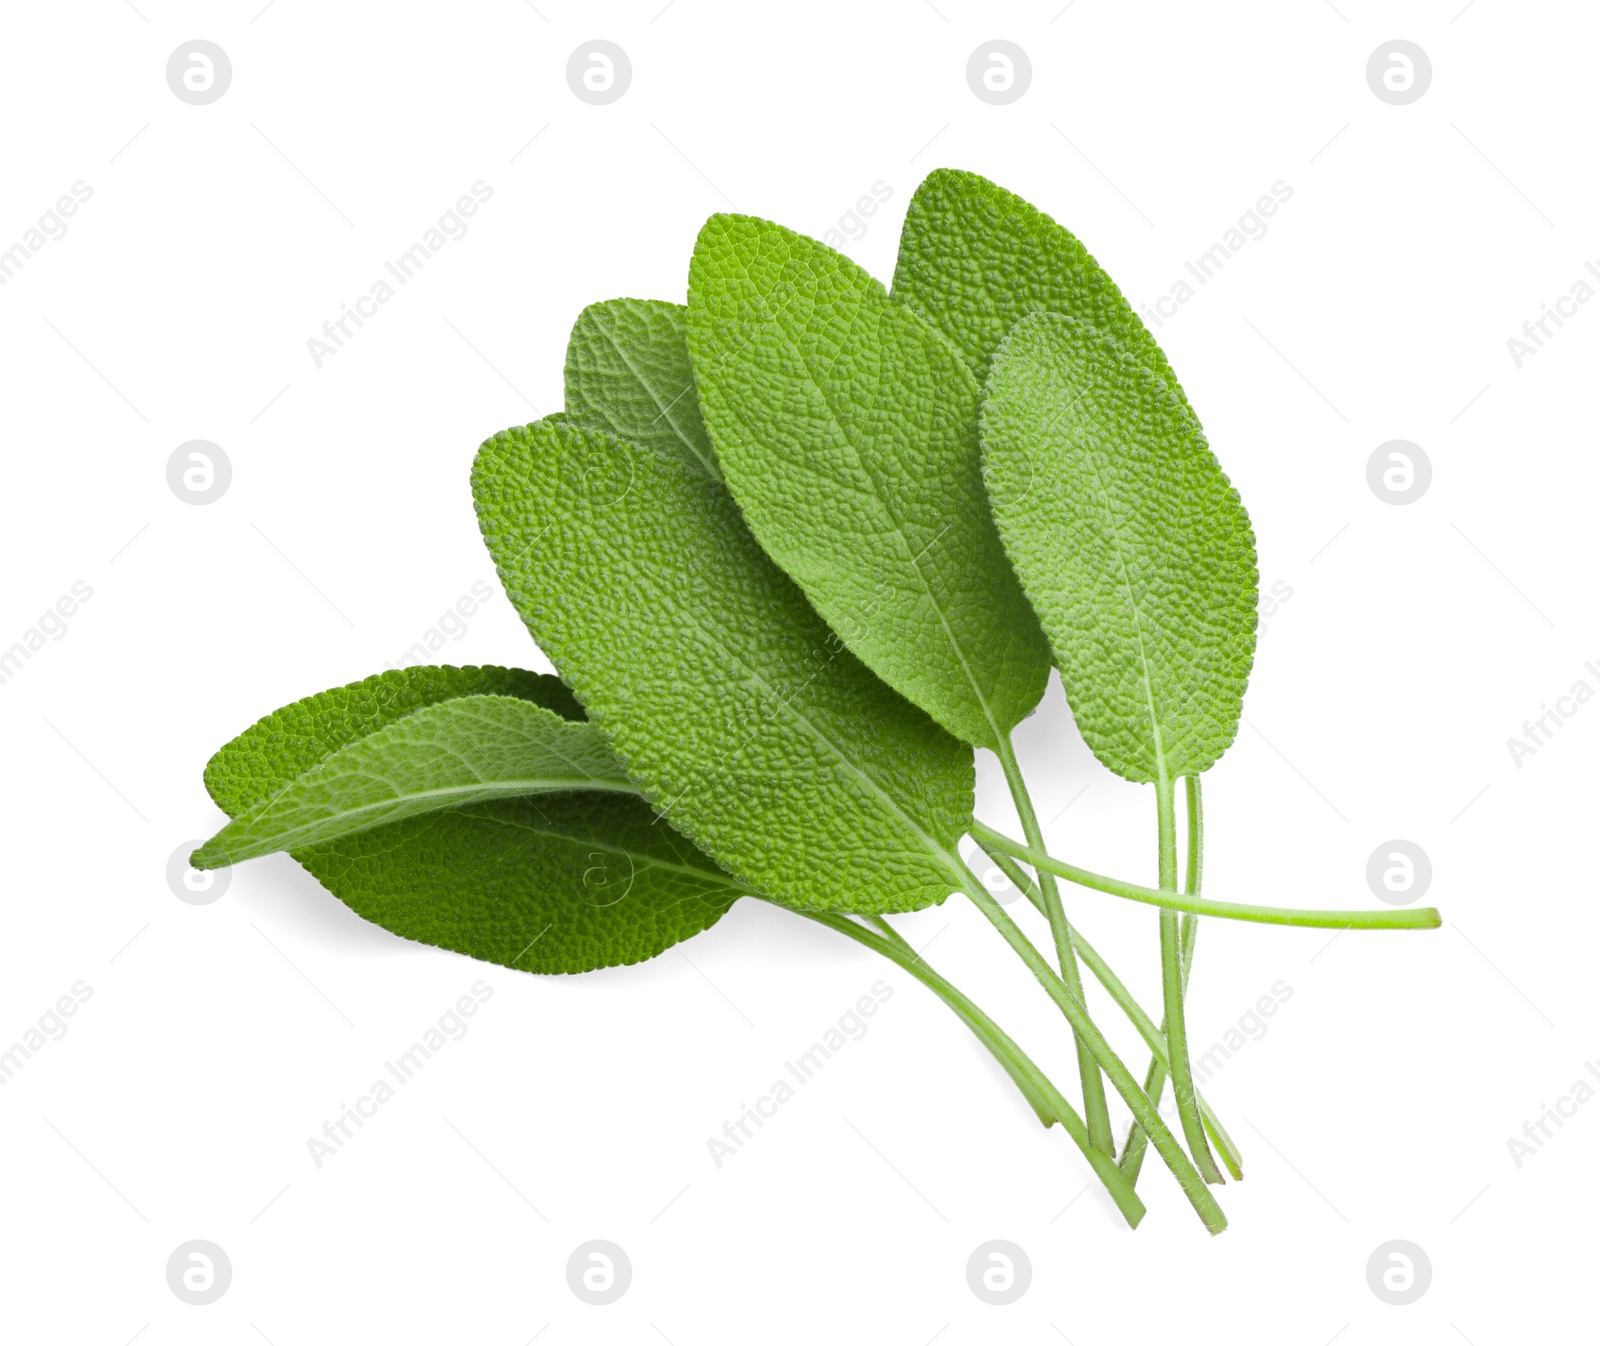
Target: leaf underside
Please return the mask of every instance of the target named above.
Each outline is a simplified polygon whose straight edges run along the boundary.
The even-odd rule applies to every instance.
[[[705,420],[731,490],[762,549],[793,578],[847,646],[883,679],[968,743],[993,748],[1039,702],[1049,674],[1049,651],[997,538],[984,496],[977,444],[978,386],[950,342],[852,261],[815,240],[753,216],[715,215],[702,228],[691,264],[688,341]]]
[[[1258,578],[1253,533],[1241,500],[1212,455],[1196,420],[1164,380],[1138,363],[1113,338],[1072,317],[1038,312],[1018,322],[993,361],[982,414],[983,469],[1001,538],[1049,639],[1080,731],[1101,762],[1129,780],[1147,782],[1201,773],[1217,760],[1236,734],[1254,651]]]

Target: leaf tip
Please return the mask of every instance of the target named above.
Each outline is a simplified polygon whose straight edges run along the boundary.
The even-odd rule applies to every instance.
[[[211,870],[229,867],[232,863],[223,847],[218,844],[218,838],[213,838],[192,852],[189,858],[189,865],[195,870]]]

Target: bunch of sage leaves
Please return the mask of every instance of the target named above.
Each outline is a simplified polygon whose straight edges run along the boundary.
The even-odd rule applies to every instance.
[[[1236,904],[1201,895],[1201,777],[1234,741],[1255,648],[1258,574],[1252,525],[1161,350],[1109,278],[1066,228],[974,173],[939,170],[922,182],[908,208],[892,291],[826,245],[759,218],[717,214],[699,232],[685,305],[620,298],[584,309],[567,346],[564,411],[496,435],[478,450],[471,481],[481,531],[511,601],[560,677],[498,667],[400,668],[283,706],[222,748],[205,768],[206,787],[232,821],[192,857],[204,869],[286,850],[354,911],[396,934],[531,973],[575,973],[645,960],[713,925],[741,896],[764,900],[833,929],[895,962],[941,998],[1002,1065],[1044,1125],[1062,1125],[1131,1226],[1145,1213],[1134,1185],[1152,1144],[1210,1231],[1227,1224],[1208,1186],[1243,1174],[1239,1151],[1194,1084],[1183,1010],[1199,915],[1336,929],[1437,926],[1435,910],[1309,911]],[[1154,787],[1160,883],[1153,889],[1092,873],[1050,856],[1012,744],[1054,666],[1083,739],[1111,772]],[[1076,1044],[1082,1112],[986,1013],[915,953],[887,917],[940,903],[955,892],[974,902],[1061,1010]],[[1163,1000],[1158,1023],[1065,915],[1060,879],[1157,906]],[[1046,917],[1053,946],[1046,957],[960,858],[970,835]],[[1151,1049],[1143,1081],[1118,1057],[1086,1008],[1085,966]],[[974,819],[974,750],[996,754],[1024,833],[1016,840]],[[1112,1134],[1107,1084],[1133,1117],[1120,1150]],[[1188,869],[1180,886],[1175,802],[1183,783]],[[1156,1108],[1170,1075],[1179,1133]]]

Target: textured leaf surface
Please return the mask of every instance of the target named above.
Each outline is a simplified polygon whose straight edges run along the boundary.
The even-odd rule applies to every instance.
[[[1161,379],[1133,361],[1106,334],[1066,316],[1036,313],[1020,321],[995,357],[983,410],[984,471],[1001,537],[1053,648],[1079,729],[1101,762],[1127,779],[1145,782],[1199,773],[1213,764],[1234,739],[1254,652],[1258,579],[1253,534],[1242,503],[1209,449],[1196,420]]]
[[[494,801],[432,813],[298,852],[295,858],[359,915],[400,936],[521,970],[539,973],[573,973],[644,961],[713,925],[746,890],[665,823],[638,797],[586,792]]]
[[[731,490],[762,548],[795,580],[845,643],[882,678],[968,743],[992,747],[1038,703],[1049,673],[1049,651],[1001,547],[984,497],[977,442],[978,387],[951,343],[845,256],[769,221],[717,214],[702,228],[691,265],[688,340],[704,415]]]
[[[264,717],[214,754],[205,768],[204,782],[215,803],[233,818],[277,792],[332,753],[423,707],[465,695],[516,696],[573,721],[583,720],[583,710],[560,680],[550,675],[500,667],[419,666],[389,671],[300,699]]]
[[[483,535],[514,605],[650,801],[705,851],[768,896],[804,908],[905,911],[937,902],[958,886],[954,846],[972,817],[972,753],[882,683],[839,644],[799,591],[757,547],[726,490],[694,466],[570,424],[540,424],[506,431],[481,447],[472,482]]]
[[[714,924],[745,889],[663,823],[635,796],[587,792],[504,800],[443,809],[293,852],[295,859],[358,914],[399,935],[530,972],[573,972],[642,961]],[[206,784],[220,808],[240,815],[347,747],[429,706],[460,696],[515,696],[575,721],[582,711],[565,687],[550,676],[501,668],[422,667],[393,671],[298,701],[268,716],[220,750],[206,767]]]
[[[717,459],[703,421],[685,339],[685,307],[660,301],[620,299],[593,304],[582,312],[570,335],[565,368],[566,419],[581,428],[603,431],[642,447],[681,457],[685,453],[715,479],[721,480]]]
[[[528,700],[506,695],[466,695],[423,707],[339,749],[234,820],[194,855],[198,868],[218,867],[282,850],[295,850],[437,809],[496,799],[575,789],[638,793],[592,724],[570,721]]]
[[[986,381],[994,351],[1017,320],[1031,311],[1051,311],[1080,318],[1110,334],[1184,398],[1162,350],[1115,285],[1075,236],[1027,201],[975,173],[942,168],[931,173],[915,191],[904,222],[893,287],[895,297],[913,307],[956,343],[980,384]]]

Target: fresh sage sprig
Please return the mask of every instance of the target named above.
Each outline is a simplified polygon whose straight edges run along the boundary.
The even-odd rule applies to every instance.
[[[1227,1223],[1208,1185],[1243,1176],[1243,1158],[1190,1072],[1184,1007],[1200,916],[1332,929],[1437,927],[1434,909],[1310,910],[1230,902],[1201,892],[1201,777],[1234,741],[1254,654],[1258,568],[1249,520],[1155,340],[1077,238],[1029,204],[973,173],[935,171],[910,202],[892,292],[838,252],[768,220],[719,214],[700,230],[686,303],[608,299],[580,313],[566,351],[565,410],[485,441],[471,473],[479,526],[510,599],[560,678],[498,667],[395,670],[283,706],[220,749],[205,769],[206,788],[231,820],[192,857],[204,869],[286,850],[354,911],[393,933],[522,971],[572,973],[644,961],[712,926],[740,896],[759,899],[820,924],[895,963],[943,1001],[1002,1067],[1044,1126],[1062,1126],[1131,1227],[1145,1215],[1134,1185],[1152,1146],[1211,1232]],[[1088,872],[1049,853],[1013,744],[1054,666],[1083,737],[1107,769],[1155,789],[1157,886]],[[1078,1054],[1082,1114],[998,1023],[912,949],[888,917],[939,903],[956,892],[973,902],[1068,1022]],[[1068,917],[1060,881],[1157,908],[1163,1003],[1158,1023]],[[974,838],[1049,924],[1053,966],[961,858],[961,838]],[[1024,833],[1016,840],[973,817],[975,750],[996,755]],[[1142,1082],[1117,1054],[1089,1009],[1084,966],[1152,1054]],[[1188,871],[1179,892],[1175,795],[1182,780],[1187,809]],[[1113,1094],[1132,1118],[1120,1153],[1111,1128]],[[1181,1139],[1156,1106],[1172,1078]]]
[[[1044,845],[1012,748],[1011,733],[1042,697],[1050,669],[1049,648],[1001,545],[986,503],[977,442],[980,388],[953,343],[859,267],[824,245],[762,220],[721,214],[703,228],[691,263],[688,338],[702,407],[731,491],[753,533],[856,655],[884,680],[958,738],[999,755],[1031,845]],[[1079,1063],[1091,1141],[1109,1156],[1114,1148],[1100,1069],[1080,1038]],[[1082,1000],[1081,981],[1053,875],[1041,878],[1063,979],[1071,995]]]

